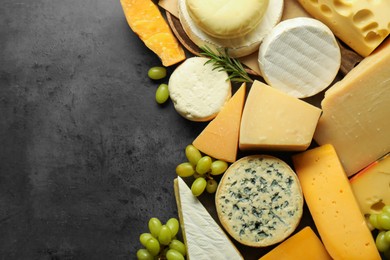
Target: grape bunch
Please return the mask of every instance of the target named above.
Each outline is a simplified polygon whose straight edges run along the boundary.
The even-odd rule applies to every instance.
[[[140,236],[140,242],[146,248],[139,249],[137,252],[137,260],[152,260],[156,259],[179,260],[185,260],[186,250],[185,244],[176,238],[176,234],[178,233],[179,229],[179,221],[175,218],[171,218],[163,225],[159,219],[154,217],[149,220],[148,226],[150,233],[142,233]]]
[[[375,242],[379,252],[385,253],[390,256],[390,205],[385,205],[382,209],[380,213],[376,214],[371,214],[369,217],[369,222],[374,228],[378,230],[378,233]]]
[[[176,172],[178,176],[183,177],[188,177],[193,176],[195,179],[191,186],[192,193],[196,196],[200,196],[205,190],[209,193],[214,193],[217,189],[218,183],[213,176],[221,175],[225,172],[228,167],[227,161],[219,160],[215,160],[207,155],[202,155],[200,151],[194,146],[190,144],[186,146],[185,150],[185,154],[188,161],[180,164],[176,167]]]

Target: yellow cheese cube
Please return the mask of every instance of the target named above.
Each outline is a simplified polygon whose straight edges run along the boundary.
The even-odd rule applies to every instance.
[[[325,260],[331,260],[331,258],[320,240],[310,227],[305,227],[300,231],[286,240],[280,244],[278,246],[262,257],[258,260],[302,260],[306,259]]]
[[[293,162],[302,187],[304,197],[324,245],[331,257],[335,259],[355,260],[360,259],[368,260],[381,259],[374,240],[356,201],[347,177],[343,169],[336,153],[332,145],[324,145],[293,156]]]
[[[286,94],[259,81],[255,81],[252,86],[247,98],[242,115],[239,143],[240,150],[256,149],[279,150],[292,151],[290,150],[301,151],[307,149],[311,142],[319,118],[321,113],[320,109],[299,99]]]

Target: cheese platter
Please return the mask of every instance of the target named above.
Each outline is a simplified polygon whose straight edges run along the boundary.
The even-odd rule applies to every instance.
[[[384,180],[390,184],[390,177],[385,157],[390,151],[390,77],[390,39],[385,39],[390,31],[380,31],[377,38],[364,38],[376,44],[380,36],[383,43],[373,47],[367,43],[356,43],[361,38],[352,36],[353,43],[347,46],[337,38],[340,32],[333,29],[341,27],[328,22],[345,23],[341,18],[334,20],[320,15],[333,12],[344,17],[341,9],[363,8],[348,23],[364,23],[368,12],[378,12],[378,19],[384,19],[381,11],[358,4],[349,6],[342,1],[325,1],[318,9],[304,8],[306,1],[284,1],[279,19],[257,41],[255,49],[250,42],[241,52],[241,41],[237,47],[235,39],[227,42],[225,37],[231,37],[231,28],[224,22],[216,27],[200,23],[209,18],[215,18],[203,0],[191,5],[190,1],[161,0],[158,4],[162,9],[172,33],[187,52],[185,60],[180,57],[173,65],[177,66],[169,77],[170,96],[178,115],[195,122],[209,122],[192,143],[183,148],[188,161],[176,163],[177,178],[173,180],[183,240],[186,246],[186,253],[170,259],[207,259],[276,259],[281,247],[289,248],[288,243],[314,243],[316,250],[311,252],[324,259],[380,259],[389,253],[390,243],[385,242],[390,233],[387,228],[389,190],[374,198],[369,194],[361,198],[356,195],[364,192],[375,177],[361,187],[348,178],[352,176],[362,180],[370,164],[379,164],[386,169]],[[249,74],[249,79],[224,75],[231,84],[217,93],[205,94],[212,86],[203,87],[216,81],[213,74],[223,72],[234,74],[241,70]],[[248,1],[255,8],[264,9],[265,15],[280,2],[271,0],[262,5]],[[202,36],[204,32],[192,34],[193,21],[218,40]],[[221,95],[224,100],[213,115],[208,114],[206,109],[219,103],[212,98]],[[273,170],[280,160],[293,174],[285,174],[286,168]],[[292,252],[288,259],[300,259],[302,252]],[[369,203],[370,213],[360,213],[364,203]],[[233,44],[220,48],[212,47],[215,42]],[[198,58],[205,66],[187,65]],[[121,0],[125,11],[132,3]],[[277,88],[285,83],[294,91]],[[374,32],[376,28],[367,26],[364,33]],[[301,203],[290,200],[301,194]],[[234,168],[237,162],[245,162],[238,170]],[[148,245],[146,249],[140,259],[147,259]],[[252,165],[254,158],[260,158],[258,165]],[[351,46],[363,51],[359,56]],[[248,27],[261,27],[261,21]],[[135,23],[127,14],[130,27]],[[276,27],[287,24],[276,33]],[[290,189],[293,183],[297,185],[292,193]],[[267,61],[274,66],[268,71]],[[196,16],[200,10],[204,10],[200,18]],[[162,53],[151,48],[158,55],[165,57]],[[281,232],[285,235],[280,238],[276,236]],[[315,89],[317,83],[323,84]],[[378,175],[378,171],[369,174]]]

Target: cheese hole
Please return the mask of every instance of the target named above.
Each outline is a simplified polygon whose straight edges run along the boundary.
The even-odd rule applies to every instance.
[[[371,206],[371,210],[378,212],[380,212],[385,205],[382,200],[376,203]]]
[[[353,22],[358,25],[361,24],[369,22],[374,16],[372,12],[370,10],[366,9],[361,9],[363,10],[359,10],[353,17]]]
[[[382,37],[381,35],[373,31],[371,31],[364,37],[366,38],[364,38],[366,42],[370,44],[370,43],[373,44],[379,42],[377,41],[381,41]],[[381,32],[380,30],[379,32]]]
[[[331,16],[332,15],[332,11],[328,6],[323,4],[320,8],[323,13],[328,16]]]
[[[362,30],[364,32],[371,31],[378,27],[378,23],[377,22],[373,22],[363,27]]]
[[[318,4],[318,0],[311,0],[309,1],[313,4]]]
[[[336,12],[343,16],[349,16],[351,12],[351,1],[347,0],[334,0],[333,3],[334,7]]]

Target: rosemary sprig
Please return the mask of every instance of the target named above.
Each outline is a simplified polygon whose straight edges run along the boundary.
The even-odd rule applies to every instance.
[[[229,75],[228,79],[232,81],[239,82],[254,82],[249,76],[245,70],[242,64],[236,58],[231,58],[228,54],[228,48],[223,49],[219,49],[217,54],[212,51],[208,46],[203,46],[199,48],[203,51],[199,54],[211,59],[205,63],[212,63],[214,70],[222,71],[226,71]]]

